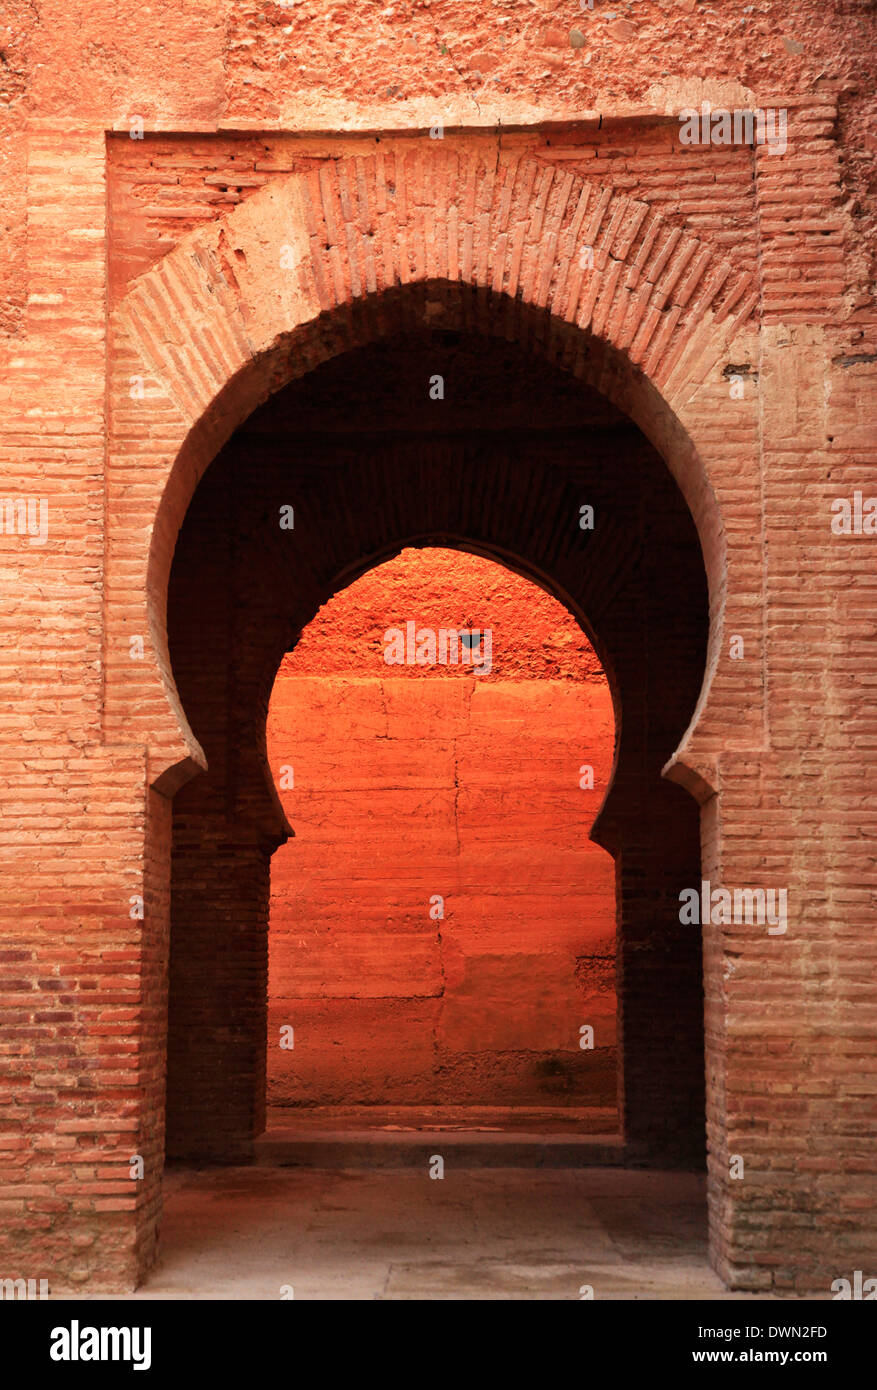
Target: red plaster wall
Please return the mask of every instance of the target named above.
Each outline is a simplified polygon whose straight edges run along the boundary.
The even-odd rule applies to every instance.
[[[281,665],[269,708],[267,752],[295,836],[272,858],[269,948],[268,1100],[275,1105],[351,1104],[616,1105],[614,862],[587,837],[611,773],[615,726],[609,687],[593,649],[575,620],[557,600],[494,562],[452,550],[406,550],[327,602]],[[384,632],[411,619],[420,627],[490,628],[493,637],[491,671],[475,677],[467,666],[386,665]],[[594,790],[581,789],[578,771],[585,762],[594,767]],[[594,1050],[580,1048],[581,1025],[594,1028]],[[279,1047],[282,1026],[294,1027],[294,1048]],[[443,897],[443,918],[431,917],[431,897]]]

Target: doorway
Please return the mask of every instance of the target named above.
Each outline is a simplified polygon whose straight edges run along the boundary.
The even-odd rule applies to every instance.
[[[484,557],[433,547],[405,550],[332,596],[281,663],[269,703],[267,757],[294,836],[272,857],[268,980],[267,1091],[269,1152],[293,1154],[296,1140],[370,1130],[382,1136],[424,1132],[618,1136],[613,858],[588,838],[612,774],[616,745],[610,687],[593,647],[567,608],[533,582]]]
[[[700,877],[699,808],[686,792],[660,775],[690,721],[704,679],[708,626],[707,588],[702,553],[690,513],[662,458],[629,419],[598,392],[515,344],[467,332],[404,332],[340,355],[279,390],[238,429],[203,477],[180,532],[170,582],[167,624],[175,682],[190,723],[208,758],[208,771],[180,789],[174,804],[168,1089],[168,1153],[227,1161],[250,1158],[266,1123],[268,931],[271,857],[293,832],[275,783],[265,734],[270,696],[280,664],[330,598],[406,549],[451,548],[498,562],[555,597],[588,635],[611,688],[618,740],[614,771],[590,837],[614,858],[620,1123],[626,1162],[701,1165],[704,1152],[703,992],[700,938],[679,923],[679,891]]]

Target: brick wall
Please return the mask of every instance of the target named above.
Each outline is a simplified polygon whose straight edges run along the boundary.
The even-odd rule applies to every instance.
[[[10,8],[4,21],[0,150],[0,455],[5,493],[48,501],[48,544],[0,536],[3,873],[2,1273],[119,1287],[151,1258],[158,1210],[167,901],[182,892],[188,932],[218,992],[192,995],[212,1040],[189,1140],[228,1148],[257,1125],[268,859],[287,831],[257,749],[276,665],[333,590],[416,536],[461,537],[576,599],[612,683],[624,759],[594,835],[616,855],[623,1110],[628,1136],[693,1130],[699,964],[673,934],[672,893],[679,881],[786,881],[797,905],[794,930],[768,948],[756,927],[705,933],[704,966],[712,1261],[736,1285],[819,1288],[874,1263],[873,805],[873,537],[832,534],[832,501],[874,487],[874,15],[866,4],[641,2],[633,13],[576,12],[577,40],[561,8],[438,5],[390,15],[382,0],[341,13],[310,0],[292,8],[237,0],[181,6],[160,0],[148,7]],[[173,612],[175,692],[165,638],[167,584],[179,532],[200,477],[257,405],[311,368],[384,337],[438,327],[484,335],[483,360],[513,341],[528,352],[532,376],[501,394],[511,433],[550,421],[537,381],[546,360],[639,425],[680,487],[689,512],[640,505],[655,496],[618,443],[581,461],[582,439],[522,456],[523,435],[455,464],[447,440],[414,458],[393,447],[326,454],[334,488],[307,492],[307,455],[297,459],[311,530],[282,614],[272,597],[291,575],[237,477],[286,493],[254,442],[213,465],[215,494],[241,517],[199,548],[181,533],[174,582],[203,606],[200,626]],[[787,106],[792,140],[788,155],[687,149],[666,140],[681,107]],[[588,574],[560,522],[585,485],[605,508]],[[181,1125],[174,1059],[188,1056],[173,977],[199,979],[181,958],[172,970],[169,1111]],[[265,641],[251,670],[214,659],[254,631]],[[231,1118],[209,1085],[245,1057]],[[665,1025],[648,1021],[669,980],[689,1003]],[[141,1188],[117,1164],[129,1137],[150,1163]],[[646,843],[640,831],[666,817],[686,828],[672,843]],[[225,705],[211,713],[196,683],[196,651]],[[578,275],[576,252],[594,226],[595,278]],[[508,516],[486,523],[477,485],[504,498]],[[218,962],[206,950],[217,893],[224,896]],[[709,584],[709,609],[690,555],[691,514]],[[413,476],[430,505],[398,508]],[[171,885],[169,812],[147,790],[174,804],[175,878]],[[746,1157],[747,1179],[730,1179],[731,1155]],[[620,458],[636,485],[612,489]],[[151,905],[143,922],[128,915],[137,895]],[[744,637],[744,659],[730,659],[731,636]],[[101,990],[109,966],[124,984]]]

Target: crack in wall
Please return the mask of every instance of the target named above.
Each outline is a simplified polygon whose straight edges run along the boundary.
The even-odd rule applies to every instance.
[[[389,713],[387,705],[386,693],[382,679],[378,681],[379,686],[382,710],[385,720],[386,732],[382,735],[375,736],[385,739],[390,739]]]
[[[454,791],[453,810],[453,819],[458,861],[461,855],[461,845],[459,823],[459,794],[460,790],[458,742],[460,736],[455,736],[452,741],[453,749],[453,787]],[[444,957],[443,938],[439,918],[436,929],[438,950],[438,961],[441,978],[441,987],[438,997],[443,999],[447,991],[447,980]],[[464,734],[468,736],[471,717],[471,707],[475,686],[475,679],[465,682],[464,703]],[[439,1052],[438,1027],[440,1020],[440,1013],[433,1026],[433,1046],[438,1059]]]

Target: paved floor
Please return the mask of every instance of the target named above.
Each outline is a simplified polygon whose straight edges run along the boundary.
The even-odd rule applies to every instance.
[[[427,1169],[357,1170],[252,1167],[169,1170],[165,1180],[165,1211],[160,1262],[134,1297],[150,1299],[279,1299],[294,1291],[294,1299],[431,1300],[580,1299],[582,1286],[592,1287],[594,1299],[751,1299],[759,1296],[727,1293],[707,1265],[703,1176],[619,1169],[464,1169],[447,1163],[443,1179],[430,1179]]]

